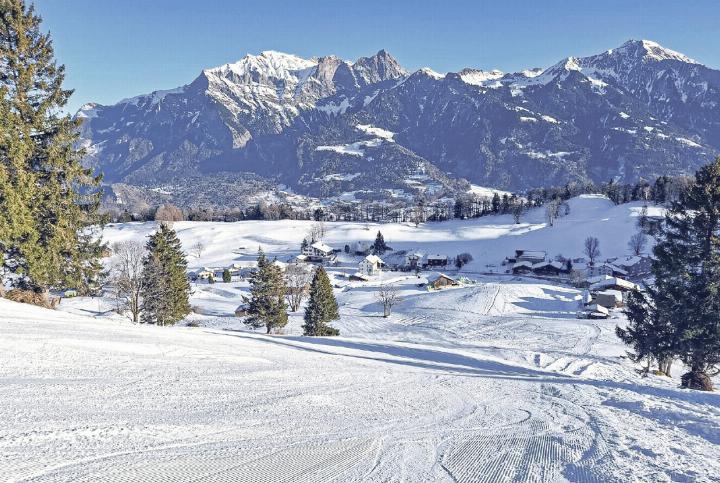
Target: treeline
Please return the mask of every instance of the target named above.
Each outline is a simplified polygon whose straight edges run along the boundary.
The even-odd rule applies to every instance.
[[[379,201],[332,202],[321,207],[303,208],[286,203],[261,202],[245,207],[235,207],[227,209],[211,208],[196,208],[182,209],[169,203],[137,213],[113,210],[108,213],[112,222],[145,221],[207,221],[230,222],[249,220],[279,220],[283,219],[300,220],[365,222],[403,222],[420,223],[428,221],[445,221],[453,219],[468,219],[501,214],[512,214],[517,223],[526,210],[552,203],[560,205],[571,198],[584,194],[598,194],[605,195],[616,204],[638,201],[645,201],[657,204],[666,204],[680,200],[693,185],[693,178],[686,176],[661,176],[652,183],[644,180],[628,184],[621,184],[613,181],[601,184],[572,182],[561,187],[535,188],[523,193],[495,193],[491,196],[485,196],[474,193],[464,193],[452,198],[445,198],[438,200],[418,200],[414,202],[401,200]]]

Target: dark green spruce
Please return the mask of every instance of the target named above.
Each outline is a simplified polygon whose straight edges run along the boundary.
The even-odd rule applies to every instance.
[[[319,267],[315,272],[310,288],[310,292],[308,304],[305,311],[303,329],[304,335],[311,336],[332,336],[339,335],[339,330],[329,325],[331,321],[339,319],[338,305],[333,292],[329,278],[323,267]]]
[[[190,311],[189,299],[190,287],[186,274],[187,264],[180,242],[174,230],[163,222],[156,232],[150,236],[147,245],[147,254],[144,260],[143,275],[145,288],[142,297],[142,311],[141,322],[159,325],[173,325],[187,315]]]
[[[23,0],[3,0],[0,4],[0,125],[0,259],[5,271],[16,274],[14,284],[41,292],[50,288],[73,288],[85,294],[96,288],[101,268],[98,259],[103,247],[97,232],[100,227],[98,179],[80,164],[83,151],[76,148],[80,121],[61,113],[73,91],[63,89],[64,67],[55,63],[52,41],[48,34],[41,32],[41,18]]]
[[[263,251],[259,249],[257,262],[258,266],[252,273],[250,277],[250,296],[244,298],[248,306],[246,323],[254,328],[265,327],[267,333],[280,329],[286,325],[288,320],[285,296],[286,291],[284,278],[279,267],[267,260]]]

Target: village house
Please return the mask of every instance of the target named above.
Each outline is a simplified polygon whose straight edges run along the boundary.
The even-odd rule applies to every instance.
[[[359,268],[358,273],[363,276],[368,277],[372,277],[376,276],[380,274],[382,268],[385,264],[381,258],[375,255],[367,255],[359,264]]]
[[[534,264],[546,261],[546,256],[547,256],[545,251],[518,250],[515,250],[515,255],[514,260],[516,263],[526,261]]]
[[[415,270],[421,267],[424,254],[417,252],[411,252],[406,255],[405,260],[405,267],[411,270]]]
[[[431,254],[433,255],[428,255],[425,262],[425,266],[430,267],[446,267],[448,264],[448,257],[445,255],[435,254]]]
[[[596,304],[592,304],[585,307],[577,313],[577,318],[586,319],[607,319],[610,315],[609,310],[601,305]]]
[[[593,294],[593,298],[592,302],[600,306],[604,307],[608,309],[619,308],[624,307],[623,293],[617,290],[604,290]]]
[[[446,275],[441,273],[436,277],[432,280],[428,282],[428,286],[432,288],[437,290],[448,287],[455,286],[459,286],[460,282]]]
[[[557,276],[561,274],[568,273],[567,264],[562,262],[556,261],[550,262],[543,262],[537,263],[532,265],[532,270],[534,274],[540,275],[544,275]]]
[[[592,264],[588,265],[587,270],[587,277],[593,277],[598,276],[607,275],[615,277],[625,277],[629,274],[627,271],[611,263],[603,262],[604,263]]]
[[[640,290],[640,287],[635,283],[616,277],[611,277],[592,284],[591,284],[589,288],[591,292],[603,291],[606,290],[617,290],[622,292],[635,291]]]
[[[333,248],[326,244],[321,241],[317,241],[309,245],[303,249],[302,255],[306,256],[308,261],[319,262],[325,262],[332,261],[335,257]]]
[[[623,257],[611,260],[612,264],[624,270],[629,278],[641,278],[647,276],[651,273],[652,260],[649,256],[633,256]]]
[[[528,274],[533,273],[533,263],[526,261],[522,261],[524,262],[519,262],[514,264],[511,270],[513,274],[519,275],[524,274]]]

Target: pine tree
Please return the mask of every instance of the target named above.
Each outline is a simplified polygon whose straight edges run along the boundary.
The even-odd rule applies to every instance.
[[[377,235],[372,247],[374,253],[378,255],[383,255],[389,248],[385,242],[382,232],[378,231]]]
[[[81,165],[82,150],[75,149],[80,121],[60,113],[73,91],[63,89],[64,67],[56,65],[50,36],[40,32],[41,18],[22,0],[6,0],[0,3],[0,150],[0,252],[5,269],[21,276],[15,279],[19,285],[39,291],[52,287],[72,287],[85,294],[97,283],[101,268],[98,259],[103,247],[98,236],[87,231],[102,221],[98,213],[100,194],[97,188],[100,181]]]
[[[162,325],[172,325],[190,313],[189,296],[190,288],[186,273],[187,263],[179,240],[175,232],[168,225],[163,223],[155,233],[150,236],[146,246],[148,252],[144,260],[143,268],[144,288],[141,322]]]
[[[229,269],[225,268],[223,271],[222,278],[224,283],[228,283],[231,282],[232,278]]]
[[[243,298],[248,305],[246,324],[256,328],[265,326],[268,334],[274,329],[283,328],[287,323],[287,308],[285,300],[286,291],[284,278],[279,267],[268,261],[261,248],[258,253],[258,267],[252,273],[250,277],[250,297]]]
[[[667,347],[667,353],[677,357],[691,369],[682,378],[682,387],[711,391],[712,383],[709,374],[720,362],[720,239],[717,235],[720,229],[720,157],[715,162],[700,169],[696,175],[696,182],[685,194],[682,201],[674,201],[657,238],[652,269],[655,280],[655,287],[648,291],[649,299],[647,306],[638,310],[638,314],[628,313],[632,328],[637,327],[637,335],[633,336],[632,342],[647,347]],[[643,331],[648,319],[652,322],[652,331]],[[660,330],[655,329],[654,324],[659,324]]]
[[[316,271],[313,278],[310,289],[309,301],[305,311],[303,328],[304,334],[310,336],[332,336],[339,335],[339,330],[328,325],[330,321],[339,319],[339,314],[337,302],[334,295],[330,281],[323,267],[319,267]]]

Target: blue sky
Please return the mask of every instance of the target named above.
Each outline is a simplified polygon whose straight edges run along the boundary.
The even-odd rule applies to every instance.
[[[645,0],[442,1],[366,0],[360,2],[313,0],[296,1],[164,0],[35,0],[35,6],[44,19],[44,28],[53,34],[57,58],[68,70],[66,86],[77,90],[67,110],[73,112],[84,102],[112,103],[124,98],[158,89],[174,88],[192,81],[203,68],[235,61],[246,54],[275,49],[306,57],[333,54],[351,60],[385,48],[409,70],[427,66],[439,72],[456,71],[464,67],[493,68],[509,71],[532,67],[545,67],[569,55],[589,55],[617,46],[629,38],[651,39],[715,68],[720,68],[720,48],[717,41],[720,27],[720,3],[716,0],[679,1]]]

